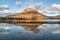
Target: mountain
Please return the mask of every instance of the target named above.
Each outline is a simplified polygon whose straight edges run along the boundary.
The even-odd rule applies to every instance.
[[[23,12],[19,13],[17,13],[13,15],[7,16],[10,18],[20,18],[32,20],[38,20],[47,18],[47,16],[46,16],[41,13],[40,13],[34,9],[32,8],[26,8]]]

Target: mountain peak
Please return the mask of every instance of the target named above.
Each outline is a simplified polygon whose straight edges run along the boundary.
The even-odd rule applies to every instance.
[[[33,8],[27,8],[23,11],[26,12],[35,12],[37,11]]]

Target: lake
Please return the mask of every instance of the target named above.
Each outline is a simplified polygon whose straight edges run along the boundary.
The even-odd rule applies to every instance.
[[[19,26],[12,24],[4,23],[0,23],[0,31],[1,29],[0,34],[0,40],[60,40],[60,24],[43,24],[39,26],[36,28],[34,29],[36,30],[28,30],[21,26]],[[5,31],[2,30],[6,29],[5,30]]]

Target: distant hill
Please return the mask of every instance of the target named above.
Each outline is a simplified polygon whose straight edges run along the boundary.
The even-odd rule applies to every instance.
[[[29,19],[38,20],[48,18],[48,17],[44,15],[41,13],[40,13],[34,9],[32,8],[26,8],[23,12],[12,15],[8,16],[10,18],[21,18],[28,19],[31,20]]]
[[[50,16],[47,18],[52,19],[60,19],[60,15],[56,16]]]
[[[60,15],[56,16],[52,16],[52,18],[60,18]]]

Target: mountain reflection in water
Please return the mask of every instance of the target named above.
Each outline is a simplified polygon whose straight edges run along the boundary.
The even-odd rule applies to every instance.
[[[11,27],[7,29],[9,29],[9,33],[7,34],[0,34],[0,39],[3,40],[60,40],[59,36],[60,38],[60,24],[44,24],[39,26],[35,28],[33,27],[34,30],[27,30],[32,27],[25,27],[28,29],[26,29],[22,26],[18,26],[15,24],[16,25],[12,24],[4,23],[0,23],[0,27],[8,27],[6,26]]]

